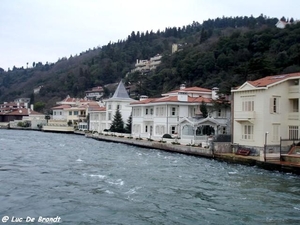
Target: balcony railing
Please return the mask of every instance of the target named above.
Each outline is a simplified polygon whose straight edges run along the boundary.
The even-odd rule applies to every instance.
[[[299,112],[291,112],[293,113],[288,113],[288,120],[299,120]]]
[[[153,115],[145,115],[144,117],[144,121],[153,121]]]
[[[299,93],[299,86],[297,85],[292,85],[294,86],[290,86],[289,89],[289,93]]]
[[[255,111],[238,111],[234,112],[234,119],[238,121],[239,120],[248,121],[246,120],[251,120],[255,119]]]

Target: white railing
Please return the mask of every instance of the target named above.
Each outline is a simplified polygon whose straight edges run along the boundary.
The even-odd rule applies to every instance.
[[[235,111],[234,114],[234,118],[235,120],[242,119],[246,120],[249,119],[254,119],[255,117],[255,111]]]
[[[292,112],[294,113],[289,113],[288,115],[288,119],[291,120],[299,120],[299,112]]]
[[[297,85],[292,85],[294,86],[290,86],[289,89],[289,93],[299,93],[299,86]]]

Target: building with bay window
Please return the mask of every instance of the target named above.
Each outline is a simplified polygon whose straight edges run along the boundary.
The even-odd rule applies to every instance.
[[[233,101],[233,142],[242,147],[253,149],[258,155],[264,150],[266,144],[271,151],[279,151],[280,145],[283,150],[285,146],[281,145],[280,139],[290,139],[290,142],[285,142],[286,145],[290,145],[294,140],[299,139],[299,132],[300,122],[299,109],[300,89],[299,87],[300,73],[293,73],[291,74],[286,74],[273,76],[269,76],[253,81],[247,81],[242,86],[232,89]]]

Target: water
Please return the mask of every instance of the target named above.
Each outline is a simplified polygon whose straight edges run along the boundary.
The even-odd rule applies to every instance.
[[[86,138],[82,136],[31,131],[0,130],[0,220],[5,216],[9,217],[7,224],[15,224],[11,219],[24,218],[19,224],[31,224],[26,222],[26,217],[35,218],[34,224],[39,224],[38,217],[55,218],[60,217],[60,224],[124,224],[128,225],[153,224],[256,224],[300,224],[300,176],[267,171],[254,167],[229,164],[201,158],[149,149],[145,149],[121,144],[102,142]]]

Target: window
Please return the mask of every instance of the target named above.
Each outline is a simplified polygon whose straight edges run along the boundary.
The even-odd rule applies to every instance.
[[[245,125],[243,126],[242,135],[242,139],[247,140],[252,140],[253,138],[253,125]]]
[[[299,135],[298,134],[298,126],[289,126],[289,139],[298,139]]]
[[[78,111],[74,111],[74,115],[78,115]]]
[[[276,142],[279,141],[279,136],[280,138],[279,134],[279,130],[280,126],[279,124],[273,124],[272,128],[273,132],[271,133],[273,133],[273,137],[272,140]]]
[[[146,108],[145,114],[148,115],[148,108]]]
[[[153,108],[151,108],[150,111],[150,115],[153,115]]]
[[[56,111],[54,111],[54,115],[56,115]]]
[[[242,111],[254,111],[254,100],[252,96],[248,97],[248,96],[246,97],[242,97],[243,101],[242,99]]]
[[[291,100],[292,102],[292,112],[299,112],[299,100],[297,99],[293,99]]]
[[[175,134],[176,132],[176,126],[171,126],[171,134]]]
[[[111,113],[108,113],[108,120],[111,120]]]
[[[62,115],[62,112],[60,112],[60,115]]]
[[[219,109],[217,113],[217,117],[222,118],[224,118],[226,114],[224,109],[222,110],[223,109]]]
[[[148,126],[146,124],[145,128],[145,132],[148,132]]]
[[[272,97],[270,101],[270,112],[273,113],[279,113],[279,97]]]
[[[141,125],[137,124],[134,124],[133,127],[133,132],[136,133],[140,133],[140,131]]]
[[[69,111],[69,115],[72,115],[72,111]]]
[[[165,126],[161,125],[157,125],[156,128],[156,134],[161,135],[165,134]]]
[[[108,105],[108,110],[111,110],[111,104]]]
[[[243,103],[243,111],[254,111],[254,101],[246,101],[244,102]]]
[[[172,116],[176,116],[176,107],[172,107],[171,110],[171,114]]]

